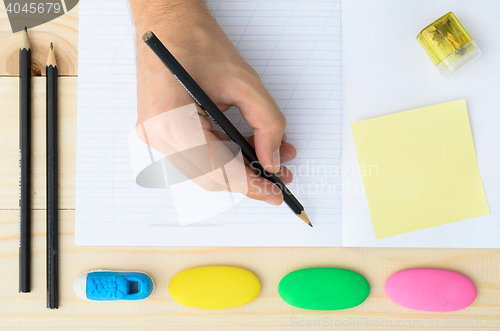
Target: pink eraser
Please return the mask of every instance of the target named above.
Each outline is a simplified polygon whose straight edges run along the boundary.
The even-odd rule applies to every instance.
[[[459,273],[453,271],[437,269],[408,269],[397,272],[390,276],[385,285],[385,289],[386,293],[391,300],[397,304],[404,307],[422,311],[443,312],[456,311],[468,307],[475,299],[477,295],[477,290],[473,282],[467,277]]]

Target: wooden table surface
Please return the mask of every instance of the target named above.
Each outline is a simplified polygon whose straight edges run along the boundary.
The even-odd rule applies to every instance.
[[[313,330],[370,330],[391,324],[393,329],[422,330],[439,323],[440,329],[479,330],[494,329],[488,318],[500,318],[500,251],[491,249],[386,249],[364,248],[271,248],[107,247],[75,247],[74,238],[77,67],[78,6],[66,15],[30,30],[35,62],[43,70],[49,42],[55,42],[61,74],[60,83],[60,238],[60,309],[52,310],[46,309],[45,241],[45,77],[33,77],[33,166],[32,293],[18,294],[18,114],[19,106],[17,57],[21,38],[20,33],[12,34],[4,6],[0,4],[0,276],[0,330],[292,330],[296,329]],[[416,267],[443,268],[460,272],[471,278],[478,288],[478,297],[470,307],[454,313],[432,313],[415,311],[397,306],[388,299],[384,292],[384,283],[389,276],[398,270]],[[255,273],[262,282],[262,290],[257,299],[242,307],[219,310],[200,310],[184,307],[173,301],[168,292],[168,283],[175,274],[187,268],[204,265],[230,265],[244,267]],[[294,270],[308,267],[338,267],[354,270],[365,276],[371,285],[371,294],[363,304],[355,308],[341,311],[311,311],[294,308],[283,302],[278,295],[277,286],[282,276]],[[126,302],[96,303],[83,301],[76,296],[72,289],[73,279],[82,272],[100,268],[122,270],[140,270],[148,272],[155,279],[156,289],[150,298],[141,302]]]

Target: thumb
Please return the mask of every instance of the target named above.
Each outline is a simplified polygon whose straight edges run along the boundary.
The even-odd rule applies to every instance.
[[[259,161],[264,169],[269,172],[274,173],[280,169],[280,149],[286,125],[286,119],[278,106],[272,97],[260,81],[247,91],[239,94],[241,99],[233,103],[239,108],[242,115],[249,125],[253,127],[254,141],[256,153]]]

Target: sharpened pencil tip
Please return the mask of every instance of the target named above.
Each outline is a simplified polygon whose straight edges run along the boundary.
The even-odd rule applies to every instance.
[[[51,41],[50,48],[48,53],[48,57],[46,65],[48,67],[50,66],[57,67],[57,63],[54,50],[53,49],[53,44]]]
[[[307,224],[312,227],[313,227],[312,224],[309,219],[305,211],[302,211],[301,214],[297,215],[297,216]]]
[[[23,49],[30,50],[30,46],[29,39],[27,31],[27,27],[25,27],[24,32],[26,32],[22,35],[22,39],[20,49],[23,50]]]

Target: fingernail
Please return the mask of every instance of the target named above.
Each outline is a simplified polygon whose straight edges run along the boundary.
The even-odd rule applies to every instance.
[[[270,204],[275,206],[279,206],[281,203],[280,201],[272,200],[266,200],[266,202]]]
[[[279,171],[280,167],[280,156],[279,147],[272,155],[272,162],[274,167],[276,171]]]

